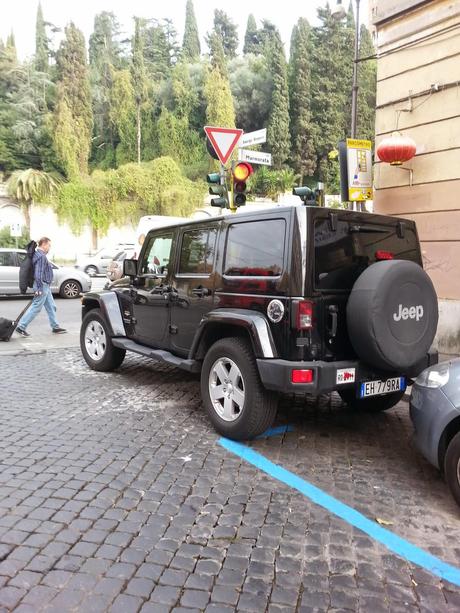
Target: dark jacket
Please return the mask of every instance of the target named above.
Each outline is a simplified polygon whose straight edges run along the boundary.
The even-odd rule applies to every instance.
[[[33,257],[34,273],[34,278],[37,289],[37,291],[43,291],[43,283],[51,284],[53,277],[53,269],[47,258],[46,254],[38,247]]]

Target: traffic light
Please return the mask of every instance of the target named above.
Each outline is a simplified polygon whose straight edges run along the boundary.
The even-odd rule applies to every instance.
[[[220,173],[212,173],[207,175],[207,181],[210,185],[209,189],[209,193],[219,197],[211,199],[211,206],[223,208],[228,208],[229,206],[228,194],[227,190],[226,185],[221,183],[221,177]]]
[[[252,166],[246,162],[240,162],[232,169],[233,195],[233,207],[236,208],[245,205],[246,201],[246,192],[247,186],[246,182],[247,180],[253,172]]]

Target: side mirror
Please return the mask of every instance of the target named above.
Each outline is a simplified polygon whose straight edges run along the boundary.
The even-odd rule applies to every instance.
[[[123,262],[123,274],[126,276],[132,277],[136,277],[137,275],[137,267],[138,261],[135,259],[125,259]]]

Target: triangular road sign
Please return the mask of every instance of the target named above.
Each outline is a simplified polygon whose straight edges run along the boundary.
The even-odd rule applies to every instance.
[[[240,138],[243,133],[242,129],[236,129],[208,126],[204,127],[205,132],[215,151],[221,163],[225,164],[231,155]]]

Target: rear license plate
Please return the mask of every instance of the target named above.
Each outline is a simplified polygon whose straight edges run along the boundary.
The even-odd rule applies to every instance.
[[[379,380],[363,382],[360,384],[359,397],[363,398],[391,393],[406,390],[406,382],[405,377],[395,377],[383,381]]]

